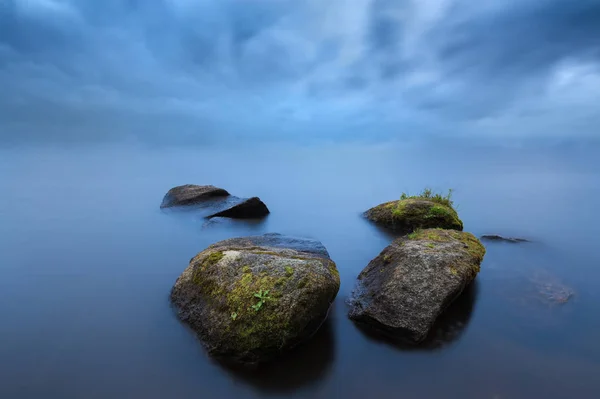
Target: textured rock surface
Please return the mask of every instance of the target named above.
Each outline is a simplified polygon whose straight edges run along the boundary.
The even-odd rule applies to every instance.
[[[421,228],[437,228],[452,229],[462,231],[463,225],[455,210],[449,206],[427,199],[409,198],[408,199],[393,201],[382,204],[368,210],[364,215],[370,220],[381,226],[401,232],[409,232]]]
[[[161,208],[194,204],[200,202],[219,197],[226,197],[230,195],[226,190],[210,185],[203,186],[195,185],[183,185],[181,186],[175,187],[169,190],[163,199],[161,206]]]
[[[177,310],[178,316],[198,334],[210,354],[223,359],[245,363],[253,363],[267,361],[311,337],[319,328],[327,316],[329,309],[339,290],[340,280],[335,264],[330,258],[325,248],[317,241],[271,234],[262,236],[229,239],[212,245],[192,259],[188,267],[177,280],[171,292],[171,299]],[[265,298],[262,305],[258,305],[261,296]]]
[[[364,323],[390,336],[403,339],[409,342],[417,343],[425,339],[438,316],[451,304],[476,277],[486,250],[472,234],[452,230],[430,229],[416,232],[398,239],[382,251],[359,275],[356,288],[350,301],[351,307],[349,317],[358,322]]]
[[[269,214],[270,212],[265,204],[257,197],[252,197],[254,198],[240,200],[229,207],[223,210],[213,214],[207,217],[226,217],[240,219],[250,219],[263,217]]]

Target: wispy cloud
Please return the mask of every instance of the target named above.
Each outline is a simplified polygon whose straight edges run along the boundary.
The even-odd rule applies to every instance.
[[[136,138],[210,141],[222,138],[395,138],[437,135],[462,135],[482,137],[580,137],[597,135],[600,118],[600,1],[595,0],[491,0],[476,2],[468,0],[107,0],[4,0],[0,6],[0,140]]]

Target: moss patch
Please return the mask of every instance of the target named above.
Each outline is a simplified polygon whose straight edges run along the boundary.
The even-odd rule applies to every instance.
[[[370,220],[396,230],[411,231],[420,228],[435,228],[437,227],[462,231],[463,227],[463,223],[459,218],[457,213],[451,206],[436,202],[431,199],[416,197],[407,197],[407,198],[383,204],[369,210],[366,215]]]
[[[221,320],[223,333],[229,335],[228,339],[238,352],[249,352],[267,345],[277,348],[287,341],[290,334],[298,334],[305,326],[305,322],[299,319],[300,315],[295,314],[287,299],[283,300],[284,296],[299,290],[309,290],[304,295],[317,301],[321,300],[330,301],[328,296],[321,298],[326,282],[323,275],[319,273],[304,273],[313,266],[306,265],[301,279],[293,264],[281,265],[280,254],[274,255],[266,253],[254,254],[261,257],[250,261],[253,266],[218,265],[219,261],[225,256],[221,253],[213,252],[200,261],[194,269],[192,280],[199,288],[199,294],[214,310],[214,317],[226,316],[226,320]],[[326,259],[308,258],[307,262],[319,262],[330,270],[339,287],[339,275],[333,262]],[[268,295],[259,308],[251,308],[260,300],[254,294],[267,291]],[[244,263],[249,261],[240,258],[227,261]]]

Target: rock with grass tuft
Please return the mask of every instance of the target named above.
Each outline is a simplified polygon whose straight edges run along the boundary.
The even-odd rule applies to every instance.
[[[451,229],[461,231],[463,230],[463,224],[454,208],[451,199],[451,190],[447,196],[443,196],[439,194],[432,194],[430,190],[426,190],[418,196],[410,196],[403,194],[400,200],[388,202],[379,205],[368,210],[365,215],[368,219],[379,225],[398,232],[404,233],[408,233],[416,229],[437,228]]]
[[[369,264],[359,275],[357,285],[350,300],[351,308],[348,317],[389,336],[412,343],[418,343],[424,340],[438,317],[463,291],[475,278],[479,271],[486,250],[476,237],[471,234],[453,230],[429,229],[417,231],[397,239],[374,259]]]
[[[223,360],[249,364],[268,361],[308,339],[316,332],[327,317],[330,307],[339,290],[340,280],[336,266],[321,243],[317,241],[271,234],[260,236],[229,239],[212,245],[192,259],[188,267],[176,281],[170,296],[179,317],[197,333],[210,354]]]

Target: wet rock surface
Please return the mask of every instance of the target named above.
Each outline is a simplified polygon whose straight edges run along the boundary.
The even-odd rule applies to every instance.
[[[388,336],[411,343],[419,343],[425,339],[439,316],[465,289],[476,277],[486,250],[472,234],[453,230],[427,229],[399,238],[381,252],[359,275],[357,284],[349,303],[351,307],[349,316],[352,320],[369,326]]]
[[[188,184],[172,188],[167,193],[163,199],[161,206],[161,208],[167,208],[177,206],[181,206],[190,205],[209,200],[213,200],[219,197],[226,197],[230,195],[226,190],[210,185],[201,186]]]
[[[192,259],[188,267],[177,280],[171,292],[171,298],[180,319],[189,325],[198,335],[209,353],[223,361],[252,364],[268,361],[309,339],[320,327],[328,315],[329,309],[339,290],[340,282],[336,266],[321,243],[317,241],[273,234],[263,236],[245,237],[226,240],[212,245]]]

